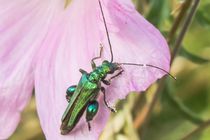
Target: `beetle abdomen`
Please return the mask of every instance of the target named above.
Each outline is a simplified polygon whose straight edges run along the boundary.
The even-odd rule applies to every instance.
[[[62,119],[62,123],[63,122],[60,129],[61,129],[61,134],[65,135],[66,134],[72,130],[78,122],[83,114],[85,109],[86,109],[88,103],[96,98],[99,92],[100,88],[100,83],[98,84],[90,82],[87,74],[83,74],[78,85],[66,110]]]

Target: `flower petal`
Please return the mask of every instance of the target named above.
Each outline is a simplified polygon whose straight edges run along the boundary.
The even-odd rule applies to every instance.
[[[28,1],[22,0],[16,0],[12,2],[0,0],[0,5],[0,68],[0,115],[1,113],[0,122],[0,139],[6,139],[14,132],[17,125],[20,120],[20,114],[28,102],[31,96],[33,88],[34,83],[34,79],[33,68],[35,64],[34,58],[42,42],[43,38],[47,32],[49,23],[54,11],[52,5],[54,4],[48,5],[49,1],[44,2],[39,0]]]

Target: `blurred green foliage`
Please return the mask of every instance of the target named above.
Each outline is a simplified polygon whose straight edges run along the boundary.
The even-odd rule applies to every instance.
[[[182,44],[183,47],[173,63],[171,70],[171,73],[177,77],[177,81],[174,81],[168,77],[164,88],[159,95],[159,97],[154,109],[147,121],[146,125],[142,125],[136,129],[133,124],[135,119],[143,108],[149,104],[156,88],[157,88],[157,84],[153,85],[147,92],[141,94],[132,94],[125,100],[118,103],[118,113],[112,115],[100,139],[103,140],[139,140],[137,139],[146,140],[179,140],[199,126],[200,122],[210,119],[210,67],[209,63],[210,57],[210,0],[202,0],[196,14],[186,35]],[[133,0],[141,14],[142,14],[152,23],[167,37],[175,18],[179,11],[182,0]],[[38,119],[36,113],[34,97],[23,113],[21,122],[14,135],[9,140],[37,140],[45,139],[40,128]],[[190,137],[190,140],[210,140],[210,127]],[[173,49],[173,43],[169,45]]]

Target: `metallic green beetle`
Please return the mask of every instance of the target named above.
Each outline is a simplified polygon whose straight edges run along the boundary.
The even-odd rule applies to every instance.
[[[107,107],[113,112],[115,110],[108,106],[106,99],[105,92],[105,88],[101,86],[101,82],[102,82],[107,85],[109,85],[111,79],[119,75],[124,71],[119,69],[121,69],[120,65],[116,63],[112,63],[105,60],[100,66],[96,67],[94,61],[94,59],[98,58],[100,57],[96,57],[96,58],[92,59],[92,65],[93,71],[89,73],[81,69],[79,70],[82,74],[82,76],[77,86],[72,86],[67,89],[67,93],[66,97],[69,102],[68,106],[62,118],[61,133],[62,134],[66,134],[72,130],[78,122],[81,117],[86,109],[87,109],[86,120],[88,124],[90,130],[90,125],[89,123],[93,118],[96,114],[98,110],[98,103],[96,100],[98,96],[100,89],[104,95],[104,102]],[[120,70],[119,73],[112,77],[108,80],[105,80],[107,74],[113,74],[116,70]]]
[[[143,67],[142,66],[152,67],[160,70],[163,71],[169,75],[173,78],[175,78],[163,69],[153,65],[147,64],[124,63],[117,63],[113,62],[113,55],[111,43],[107,27],[106,22],[101,4],[100,0],[98,0],[103,19],[106,32],[110,49],[111,57],[111,61],[104,60],[100,66],[96,66],[94,60],[101,58],[102,50],[103,47],[101,47],[100,54],[100,56],[96,57],[91,60],[91,63],[93,71],[89,73],[81,69],[79,70],[82,74],[82,76],[78,84],[79,85],[73,85],[68,88],[66,94],[67,92],[66,98],[69,103],[62,117],[62,123],[60,128],[61,130],[61,134],[65,135],[66,134],[70,132],[76,125],[80,119],[86,109],[86,122],[87,120],[89,130],[91,129],[90,124],[89,122],[92,120],[97,113],[98,109],[99,106],[97,101],[96,100],[100,91],[104,94],[104,102],[107,107],[113,112],[115,112],[115,110],[108,105],[106,100],[105,89],[105,88],[101,86],[101,82],[102,82],[107,85],[110,85],[111,80],[116,77],[117,77],[122,74],[123,70],[121,66],[122,65],[131,65]],[[105,80],[105,79],[108,74],[112,74],[116,72],[117,71],[118,71],[116,75],[112,76],[109,80]]]

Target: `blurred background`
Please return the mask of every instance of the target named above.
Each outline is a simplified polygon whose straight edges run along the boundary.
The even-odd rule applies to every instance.
[[[168,41],[172,54],[175,58],[172,62],[171,73],[177,77],[176,81],[169,77],[164,78],[151,86],[147,91],[140,94],[132,93],[124,100],[118,102],[116,106],[118,111],[118,113],[111,115],[108,123],[101,136],[100,140],[184,140],[210,140],[210,63],[209,65],[210,57],[210,0],[133,0],[139,12],[160,30]],[[40,126],[36,111],[36,107],[34,97],[22,114],[22,119],[15,133],[11,136],[9,140],[43,140],[45,139]],[[198,10],[194,13],[196,8]]]

